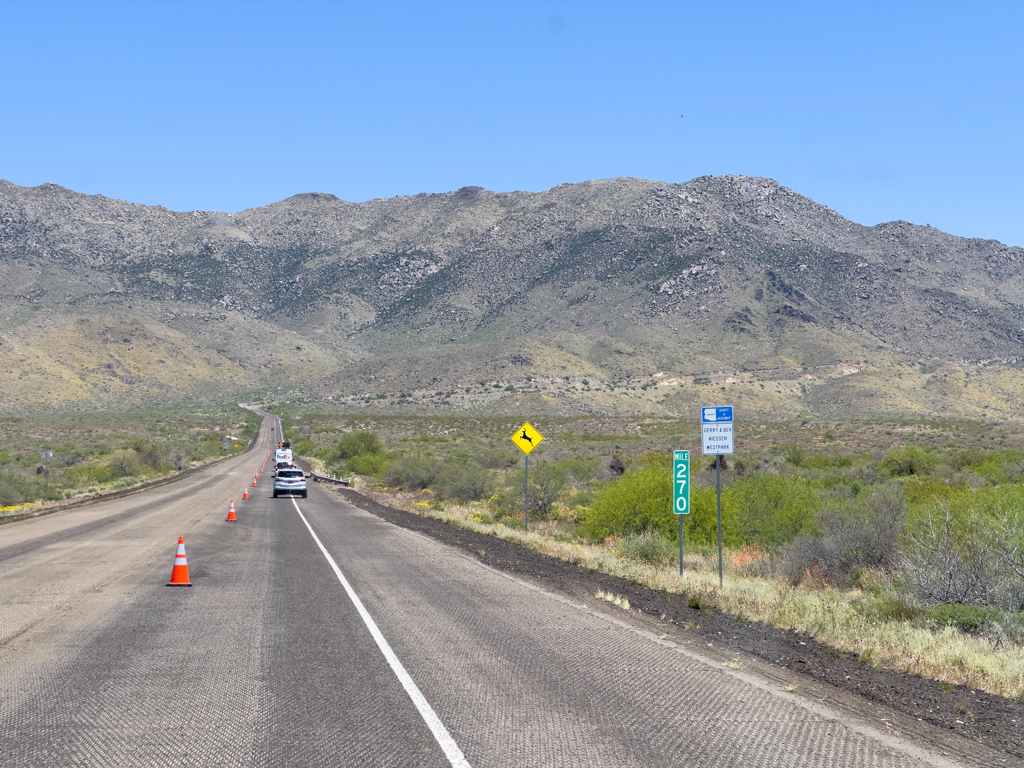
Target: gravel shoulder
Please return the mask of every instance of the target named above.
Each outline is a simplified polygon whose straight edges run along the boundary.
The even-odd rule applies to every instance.
[[[741,622],[731,615],[713,610],[691,608],[687,597],[658,591],[607,574],[590,571],[499,538],[457,528],[439,520],[384,506],[351,489],[338,487],[330,489],[362,509],[403,528],[416,531],[459,549],[491,568],[528,579],[546,589],[567,595],[624,619],[622,611],[594,600],[598,589],[627,598],[631,608],[629,619],[709,657],[726,660],[739,659],[745,668],[871,721],[894,733],[914,738],[973,764],[1024,765],[1024,702],[1013,700],[882,668],[855,660],[807,636],[751,622]]]

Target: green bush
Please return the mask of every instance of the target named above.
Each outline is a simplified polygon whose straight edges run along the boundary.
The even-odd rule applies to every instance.
[[[642,562],[657,566],[678,563],[678,537],[674,540],[652,532],[646,532],[639,534],[635,534],[625,537],[620,541],[616,542],[615,546],[620,555],[628,559]]]
[[[925,451],[915,446],[910,446],[900,449],[893,448],[887,451],[878,466],[881,471],[892,477],[905,477],[926,474],[932,471],[938,464],[938,458],[933,454]]]
[[[386,451],[383,442],[375,433],[367,431],[358,431],[345,434],[334,446],[322,450],[315,454],[328,465],[339,466],[343,465],[346,470],[356,474],[384,478],[388,469],[395,463],[395,459]]]
[[[943,499],[948,499],[962,494],[967,489],[966,484],[950,484],[937,475],[928,475],[926,476],[915,476],[902,481],[908,503],[912,505],[917,505]]]
[[[36,488],[34,483],[28,479],[14,474],[0,473],[0,507],[18,505],[34,499],[42,495],[42,487]]]
[[[389,468],[385,475],[385,482],[388,486],[397,487],[407,490],[421,490],[430,486],[436,479],[442,468],[441,462],[432,457],[406,457]]]
[[[593,540],[601,540],[613,535],[624,536],[649,532],[668,537],[677,536],[678,522],[672,510],[672,474],[662,468],[648,466],[628,471],[618,479],[605,485],[595,496],[588,512],[578,531],[580,535]]]
[[[998,621],[1003,613],[997,608],[984,606],[957,604],[940,604],[928,610],[925,614],[926,618],[940,625],[953,626],[968,634],[978,634],[989,623]]]
[[[920,616],[921,611],[908,604],[890,591],[879,591],[867,593],[852,603],[855,610],[871,622],[894,621],[910,621]]]
[[[143,467],[156,471],[162,470],[165,463],[162,449],[156,444],[150,441],[139,439],[134,439],[129,441],[126,447],[136,453]]]
[[[796,538],[799,534],[813,532],[815,513],[820,506],[820,499],[814,490],[800,479],[778,474],[762,473],[747,476],[734,481],[729,488],[730,494],[735,498],[738,534],[743,542],[758,542],[768,550],[773,551]]]
[[[530,474],[530,494],[531,510],[542,517],[550,513],[552,507],[565,496],[569,488],[569,482],[566,468],[562,463],[548,462],[540,462]]]
[[[1019,449],[1011,449],[987,455],[981,462],[965,467],[973,470],[995,484],[1012,483],[1020,481],[1024,468],[1024,452]]]
[[[801,466],[808,459],[809,455],[806,449],[794,443],[790,443],[780,447],[783,456],[788,464],[797,467]]]
[[[684,516],[684,535],[686,543],[710,545],[717,544],[717,501],[715,488],[707,487],[691,487],[690,513]],[[736,498],[727,487],[723,490],[722,505],[722,517],[723,543],[728,546],[740,546],[743,542],[739,534]],[[678,521],[674,525],[678,529]]]
[[[294,454],[298,455],[307,456],[312,455],[316,448],[316,445],[310,439],[302,438],[292,443],[292,449]]]
[[[202,436],[194,450],[189,454],[189,459],[195,461],[201,461],[223,454],[221,436],[216,433],[209,433]]]
[[[83,482],[89,485],[102,485],[113,481],[116,477],[115,471],[106,465],[90,464],[92,465],[82,465],[65,469],[63,473],[65,477],[74,482]]]
[[[592,503],[595,495],[605,483],[601,481],[593,481],[585,487],[567,496],[566,503],[570,508],[585,507],[589,507]]]
[[[839,456],[827,454],[813,454],[804,459],[801,463],[801,467],[812,469],[843,468],[852,466],[853,462],[853,458],[846,456]]]
[[[107,461],[108,467],[115,477],[133,477],[142,473],[143,469],[143,464],[138,454],[133,449],[120,449],[111,453]]]
[[[626,537],[647,532],[658,534],[671,541],[678,541],[679,521],[672,508],[673,493],[670,455],[653,454],[643,457],[640,467],[626,472],[617,479],[604,483],[592,491],[589,507],[585,510],[579,534],[594,541],[613,535]],[[691,513],[684,516],[684,535],[687,542],[706,544],[717,542],[717,506],[716,493],[714,488],[691,486]],[[736,497],[728,487],[722,497],[723,542],[731,546],[742,544],[739,534]]]
[[[383,476],[394,461],[387,453],[373,453],[371,454],[359,455],[353,456],[346,461],[345,466],[350,472],[361,475],[368,476]]]
[[[348,434],[341,438],[335,445],[335,452],[338,459],[347,460],[354,457],[372,454],[384,454],[386,451],[383,443],[377,434],[369,431],[357,431]]]
[[[988,452],[978,448],[968,448],[957,452],[948,459],[948,463],[953,470],[958,471],[970,467],[975,467],[982,464],[988,455]]]
[[[943,604],[996,605],[1014,611],[1024,609],[1024,489],[1016,483],[985,487],[972,491],[963,489],[948,497],[911,506],[907,524],[900,538],[900,544],[908,565],[908,579],[921,600]]]
[[[477,456],[476,460],[479,465],[487,469],[505,469],[514,466],[519,463],[520,459],[512,450],[507,451],[494,451],[486,452]]]
[[[494,493],[495,485],[492,473],[467,458],[450,459],[443,464],[432,486],[441,499],[458,499],[464,501],[473,501],[488,497]]]
[[[907,506],[901,483],[891,482],[886,485],[863,492],[854,499],[830,498],[827,505],[817,513],[813,532],[803,532],[782,549],[786,571],[793,584],[799,583],[808,570],[824,568],[823,576],[833,584],[856,584],[863,568],[897,568],[900,561],[897,542],[906,520]]]
[[[498,524],[511,528],[521,529],[525,529],[525,518],[521,512],[517,515],[503,515],[497,519]]]
[[[533,516],[545,517],[550,514],[554,505],[568,496],[571,486],[567,473],[567,464],[563,462],[540,462],[532,467],[529,472],[529,493],[530,511]],[[504,484],[498,496],[497,507],[505,513],[519,512],[524,508],[524,492],[525,482],[524,471],[516,471],[506,475]]]
[[[596,465],[598,461],[596,458],[592,459],[587,459],[583,457],[573,457],[560,461],[558,464],[565,472],[569,481],[581,484],[589,482],[593,479]]]

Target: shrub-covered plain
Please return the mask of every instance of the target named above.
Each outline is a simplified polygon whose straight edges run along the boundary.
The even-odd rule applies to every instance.
[[[724,592],[703,579],[717,572],[717,523],[714,463],[694,452],[691,512],[683,521],[686,576],[672,588],[699,592],[705,603],[771,623],[807,628],[884,663],[933,643],[972,643],[971,660],[987,648],[1021,648],[1024,632],[1024,436],[1013,426],[963,422],[873,422],[854,424],[753,426],[745,440],[741,427],[738,453],[722,461],[722,516],[728,583]],[[649,568],[658,584],[679,568],[679,519],[672,513],[671,449],[698,447],[695,425],[669,420],[563,420],[539,418],[530,420],[547,437],[531,456],[528,487],[530,532],[556,547],[608,552],[620,569]],[[509,419],[333,416],[284,410],[291,434],[307,443],[307,454],[329,471],[350,475],[437,516],[459,509],[464,523],[523,535],[527,491],[522,456],[507,440],[519,424]],[[911,670],[959,681],[943,665],[968,663],[960,652],[935,651],[939,660]],[[1016,695],[1024,686],[992,680],[970,683]],[[803,619],[779,605],[799,594]],[[971,661],[979,670],[996,662]],[[736,581],[752,580],[748,589]]]
[[[259,417],[235,405],[200,409],[69,414],[0,418],[0,514],[19,514],[30,504],[71,498],[130,487],[146,480],[162,477],[221,456],[244,451],[259,425]],[[48,460],[42,458],[45,451],[53,454]]]

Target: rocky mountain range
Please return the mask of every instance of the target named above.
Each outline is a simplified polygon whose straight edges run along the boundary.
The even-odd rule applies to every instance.
[[[725,398],[769,418],[907,415],[1015,418],[1024,388],[1024,250],[990,240],[964,239],[900,220],[865,228],[769,179],[724,175],[675,184],[625,178],[560,185],[541,193],[493,192],[470,186],[457,191],[350,203],[328,194],[304,194],[243,212],[176,211],[77,193],[51,184],[28,189],[0,180],[0,410],[134,406],[246,394],[328,398],[352,407],[448,408],[465,411],[533,409],[562,413],[672,413]]]

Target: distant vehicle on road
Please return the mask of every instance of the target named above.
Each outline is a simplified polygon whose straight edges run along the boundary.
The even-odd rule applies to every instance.
[[[303,498],[307,498],[307,488],[305,475],[301,469],[293,467],[285,467],[277,470],[274,480],[273,497],[276,498],[281,495],[299,495]]]
[[[275,468],[289,467],[293,467],[293,455],[291,449],[286,447],[281,447],[276,450],[275,455]]]

